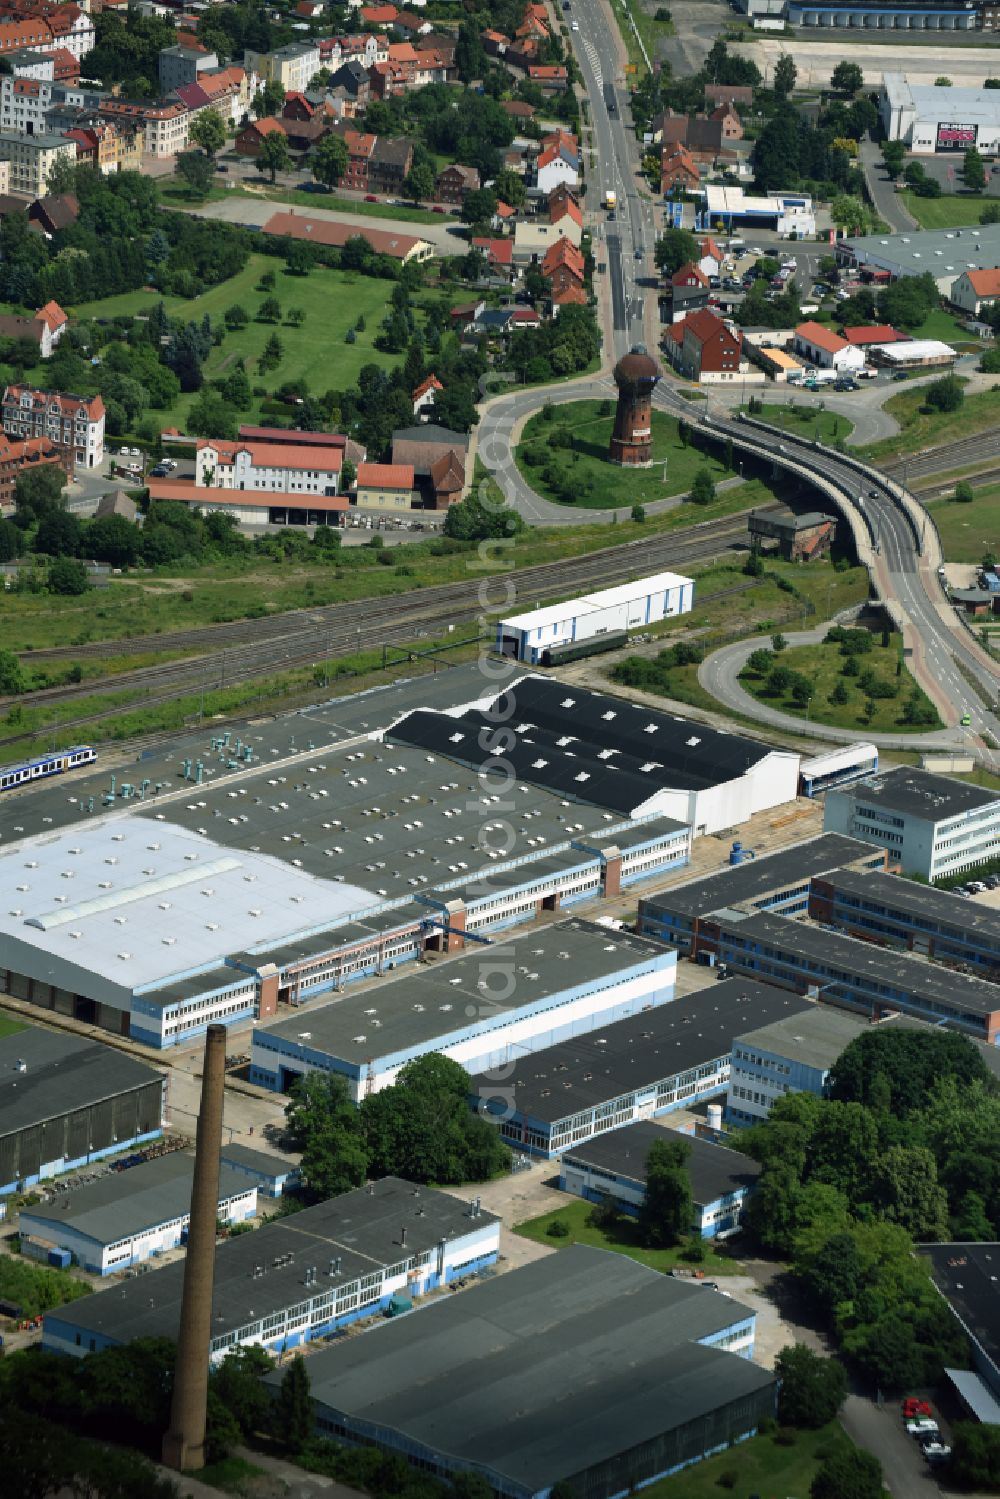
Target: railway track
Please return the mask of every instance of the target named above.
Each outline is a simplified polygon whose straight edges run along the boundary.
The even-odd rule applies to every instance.
[[[993,431],[939,446],[900,460],[885,468],[885,472],[900,480],[905,472],[908,482],[919,476],[945,472],[1000,455],[1000,431]]]
[[[482,616],[481,579],[424,589],[402,597],[373,600],[378,620],[358,626],[359,606],[356,602],[153,638],[160,650],[184,648],[182,642],[202,647],[199,655],[119,674],[101,684],[86,682],[43,689],[20,699],[0,699],[0,710],[16,701],[35,707],[83,700],[99,691],[136,692],[135,707],[154,706],[183,695],[228,686],[311,662],[431,633],[436,626],[464,623]],[[537,602],[557,593],[562,597],[575,588],[621,582],[657,568],[681,566],[728,551],[746,532],[745,512],[704,523],[671,537],[653,538],[557,563],[522,569],[512,576],[516,579],[518,603]],[[126,703],[61,721],[59,727],[84,727],[129,709]],[[142,641],[110,642],[131,654],[145,647]],[[64,658],[79,659],[87,647],[59,651]],[[32,652],[29,660],[58,659],[56,653]],[[0,745],[24,737],[22,733],[0,738]]]
[[[932,499],[953,493],[957,483],[963,480],[975,487],[1000,483],[1000,468],[992,468],[963,475],[961,479],[931,480],[910,485],[913,491],[921,500]]]

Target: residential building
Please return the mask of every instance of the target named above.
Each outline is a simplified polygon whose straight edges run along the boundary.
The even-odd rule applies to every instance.
[[[668,147],[683,147],[694,162],[701,166],[714,165],[722,152],[723,131],[721,122],[701,116],[679,115],[668,109],[661,117],[658,125],[654,130],[654,141],[658,140],[665,153]]]
[[[540,262],[551,247],[564,237],[560,224],[546,221],[542,219],[519,219],[515,226],[513,240],[513,258],[515,265],[524,266]]]
[[[540,87],[543,93],[554,94],[562,91],[566,88],[568,80],[567,68],[563,65],[536,65],[529,64],[527,71],[529,79]]]
[[[473,248],[479,250],[486,260],[486,271],[489,276],[509,284],[518,277],[519,272],[514,263],[514,240],[508,237],[500,238],[480,237],[476,236],[471,242]]]
[[[480,176],[477,168],[455,163],[443,169],[438,175],[436,181],[435,192],[437,200],[444,203],[460,206],[469,192],[480,188]]]
[[[585,277],[585,264],[582,252],[566,238],[560,237],[546,252],[541,263],[542,274],[550,281],[552,301],[557,305],[565,305],[567,301],[586,303],[587,297],[584,283]]]
[[[29,135],[0,130],[0,159],[9,163],[9,191],[35,199],[46,193],[50,174],[58,161],[63,160],[75,165],[76,145],[59,135],[45,133]]]
[[[439,510],[462,498],[467,480],[470,440],[467,434],[458,433],[429,421],[422,420],[421,425],[394,431],[391,463],[408,465],[413,469],[415,489],[425,508]]]
[[[376,136],[368,166],[368,185],[370,190],[385,195],[400,194],[403,190],[403,184],[411,169],[413,160],[413,143],[404,137]]]
[[[407,511],[412,507],[414,476],[412,466],[403,464],[366,462],[358,465],[356,491],[352,501],[358,508],[385,511]]]
[[[310,41],[294,41],[269,52],[257,52],[247,48],[244,52],[244,67],[247,71],[256,73],[262,80],[278,83],[287,92],[305,92],[311,80],[321,67],[320,49],[318,43]]]
[[[723,142],[731,142],[741,140],[744,135],[742,122],[734,107],[728,104],[724,104],[717,107],[709,116],[711,121],[720,125]]]
[[[709,1451],[736,1444],[774,1414],[776,1395],[775,1376],[750,1362],[756,1316],[745,1306],[716,1292],[664,1276],[625,1258],[579,1244],[450,1298],[438,1300],[419,1317],[397,1317],[379,1335],[325,1348],[309,1364],[317,1435],[368,1443],[405,1459],[419,1452],[421,1468],[444,1480],[470,1471],[481,1475],[492,1491],[516,1499],[540,1499],[560,1480],[573,1492],[601,1495],[639,1489],[663,1473],[697,1461]],[[433,1414],[426,1407],[426,1372],[433,1357],[436,1393]],[[526,1405],[524,1395],[525,1370],[537,1372],[536,1393]],[[270,1374],[265,1381],[276,1395],[278,1379]]]
[[[396,1177],[387,1177],[299,1212],[293,1228],[289,1219],[274,1218],[252,1234],[232,1238],[217,1247],[210,1361],[216,1363],[235,1347],[258,1346],[282,1354],[361,1320],[379,1317],[398,1297],[411,1301],[495,1263],[499,1252],[499,1219],[450,1193],[420,1189]],[[184,1264],[178,1262],[116,1287],[114,1294],[92,1294],[54,1312],[43,1327],[43,1347],[78,1357],[109,1347],[126,1345],[141,1336],[175,1337],[180,1314]]]
[[[194,1156],[175,1151],[76,1187],[69,1197],[26,1209],[19,1218],[20,1252],[28,1259],[74,1266],[101,1277],[119,1273],[184,1244],[190,1217]],[[229,1224],[241,1223],[257,1216],[257,1184],[223,1165],[219,1175],[217,1220]]]
[[[685,376],[700,383],[719,383],[745,378],[763,380],[762,372],[752,371],[749,362],[743,355],[741,337],[710,309],[706,308],[687,315],[671,324],[664,336],[664,349],[673,364]]]
[[[726,84],[706,83],[704,92],[706,105],[711,110],[721,105],[730,105],[737,108],[751,108],[753,103],[753,89],[749,86],[737,86]]]
[[[576,199],[567,187],[564,192],[557,188],[549,196],[549,222],[559,230],[560,234],[567,238],[579,249],[582,243],[583,231],[583,214]]]
[[[235,149],[238,154],[254,158],[259,155],[266,137],[272,134],[280,134],[287,138],[294,122],[282,117],[266,116],[248,123],[238,134],[235,141]]]
[[[8,385],[4,391],[2,409],[4,431],[10,436],[46,438],[65,453],[77,467],[96,468],[104,459],[105,406],[100,396],[83,397],[20,385]]]
[[[363,112],[367,107],[371,93],[371,81],[367,70],[363,63],[356,59],[349,59],[335,69],[327,86],[329,95],[343,100],[345,114],[351,117]]]
[[[432,411],[436,393],[444,389],[442,384],[432,372],[412,391],[413,411],[414,416],[426,420]]]
[[[11,338],[29,340],[37,344],[40,359],[49,359],[60,341],[69,323],[68,316],[53,300],[30,317],[13,314],[0,314],[0,336]]]
[[[534,167],[535,185],[541,196],[548,197],[558,186],[566,186],[576,190],[580,181],[580,156],[576,138],[562,133],[543,142]]]
[[[1000,267],[962,272],[952,284],[949,299],[959,308],[978,319],[984,311],[992,310],[1000,299]]]
[[[848,787],[830,789],[825,800],[824,829],[885,846],[903,871],[931,880],[963,872],[1000,857],[1000,797],[996,792],[944,776],[907,766],[895,767]]]
[[[0,1195],[23,1192],[60,1174],[160,1138],[165,1105],[165,1076],[137,1058],[84,1036],[30,1025],[0,1038]],[[38,983],[39,1001],[58,1013],[87,1020],[89,1006],[67,991]]]
[[[60,232],[76,222],[79,216],[79,203],[75,195],[71,194],[41,196],[28,207],[29,226],[34,226],[38,231],[50,236]]]
[[[20,18],[0,20],[0,55],[19,52],[25,49],[49,49],[55,45],[54,34],[47,20],[38,15],[30,18]]]
[[[671,144],[662,147],[660,181],[661,193],[667,195],[677,190],[688,191],[696,189],[700,184],[700,171],[694,159],[684,146]]]
[[[146,153],[159,160],[175,156],[187,148],[190,114],[186,106],[179,102],[165,102],[143,108],[141,113]]]
[[[184,85],[197,82],[201,73],[219,66],[219,60],[216,54],[202,47],[176,45],[160,49],[158,67],[160,88],[164,95]]]
[[[701,241],[699,248],[699,258],[696,263],[697,267],[706,278],[719,277],[722,273],[725,257],[723,252],[712,238],[708,237]]]
[[[223,442],[203,440],[197,443],[195,481],[198,486],[246,491],[325,496],[337,495],[344,454],[342,447],[297,446],[254,441]]]
[[[846,1047],[871,1027],[867,1021],[825,1005],[809,1003],[789,1014],[734,1036],[726,1108],[727,1121],[738,1126],[751,1126],[767,1118],[774,1103],[793,1092],[807,1092],[821,1098],[827,1096],[830,1073]]]
[[[551,1159],[613,1129],[675,1111],[723,1095],[728,1084],[733,1036],[749,1026],[801,1010],[804,1001],[786,989],[742,978],[731,978],[605,1024],[595,1023],[581,1033],[525,1055],[516,1045],[500,1046],[491,1065],[472,1076],[469,1096],[477,1110],[497,1122],[500,1133],[515,1150]]]
[[[693,1213],[689,1231],[704,1239],[725,1239],[739,1230],[744,1206],[754,1188],[762,1167],[750,1157],[696,1135],[679,1134],[647,1120],[603,1133],[580,1147],[572,1147],[559,1160],[559,1188],[596,1204],[609,1204],[629,1217],[639,1216],[645,1200],[648,1156],[653,1144],[685,1144],[688,1153],[684,1168],[690,1185]]]
[[[15,489],[18,476],[26,469],[47,463],[55,464],[67,472],[71,467],[62,448],[58,447],[46,437],[13,438],[0,433],[0,512],[8,516],[15,507]]]
[[[672,320],[676,322],[689,314],[707,307],[710,292],[708,275],[692,262],[688,262],[673,273],[670,279]]]
[[[847,372],[863,368],[866,362],[864,349],[852,344],[828,327],[813,321],[806,321],[796,327],[793,345],[795,351],[816,366]]]

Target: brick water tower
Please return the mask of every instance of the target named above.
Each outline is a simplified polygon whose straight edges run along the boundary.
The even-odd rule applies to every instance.
[[[609,461],[629,467],[649,466],[652,461],[651,408],[653,392],[660,378],[658,366],[643,345],[637,345],[616,364],[613,374],[619,393],[615,420],[609,447]]]

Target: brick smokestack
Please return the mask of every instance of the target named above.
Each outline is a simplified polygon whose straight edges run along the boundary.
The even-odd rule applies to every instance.
[[[225,1067],[226,1027],[215,1023],[207,1028],[189,1225],[170,1423],[163,1440],[162,1457],[165,1465],[178,1470],[200,1470],[205,1464],[204,1452],[220,1167]]]

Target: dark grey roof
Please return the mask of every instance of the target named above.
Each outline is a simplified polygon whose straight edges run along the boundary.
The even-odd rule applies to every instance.
[[[518,1058],[499,1081],[488,1071],[473,1078],[470,1092],[487,1102],[502,1095],[505,1103],[513,1093],[513,1107],[521,1114],[550,1123],[729,1054],[733,1036],[779,1016],[799,1012],[809,1003],[790,991],[739,976],[709,984],[706,988],[575,1038]]]
[[[670,950],[661,943],[572,918],[484,950],[472,948],[442,965],[409,965],[403,974],[373,989],[350,990],[336,999],[255,1031],[255,1043],[266,1047],[268,1037],[279,1037],[290,1046],[330,1054],[361,1067],[369,1057],[385,1056],[488,1023],[536,1000],[603,979],[610,981],[623,970],[649,964]],[[511,985],[483,978],[485,968],[495,975],[505,971],[511,969]]]
[[[939,822],[1000,801],[999,793],[954,778],[907,766],[899,766],[857,782],[847,790],[854,801],[875,805],[911,816]]]
[[[507,1492],[535,1492],[717,1411],[722,1405],[771,1387],[773,1375],[744,1359],[697,1343],[752,1315],[743,1305],[709,1290],[674,1280],[619,1255],[578,1244],[388,1324],[375,1333],[321,1350],[309,1362],[313,1398],[323,1410],[345,1415],[355,1429],[392,1434],[407,1447],[503,1476]]]
[[[818,1069],[831,1069],[848,1045],[870,1027],[869,1021],[825,1005],[815,1004],[806,1009],[744,1032],[734,1037],[734,1042]]]
[[[389,165],[405,166],[409,160],[413,150],[413,143],[405,137],[389,137],[377,135],[371,154],[371,162]]]
[[[251,1308],[257,1317],[267,1316],[303,1301],[305,1272],[313,1266],[329,1285],[346,1286],[359,1277],[435,1247],[443,1238],[454,1238],[472,1231],[469,1204],[448,1193],[417,1188],[399,1178],[390,1177],[304,1210],[286,1219],[273,1219],[254,1232],[225,1241],[217,1247],[213,1299],[213,1338],[246,1325]],[[116,1288],[114,1294],[99,1292],[60,1311],[60,1318],[89,1332],[98,1332],[121,1344],[143,1336],[177,1337],[184,1264],[177,1262]],[[340,1273],[332,1280],[325,1276],[332,1258],[341,1259]],[[484,1210],[474,1222],[484,1226],[498,1221]],[[276,1266],[274,1261],[291,1255],[289,1264]],[[263,1275],[254,1276],[255,1265],[264,1267]],[[406,1228],[405,1249],[401,1242],[402,1227]],[[314,1296],[325,1288],[318,1282]]]
[[[59,1230],[65,1227],[104,1246],[154,1228],[190,1212],[194,1157],[178,1151],[143,1163],[64,1194],[51,1204],[22,1211],[21,1226],[41,1225],[41,1233],[59,1243]],[[253,1189],[247,1178],[223,1166],[220,1172],[218,1200],[220,1205]]]
[[[947,1243],[917,1246],[930,1260],[933,1278],[958,1317],[994,1363],[1000,1362],[1000,1244],[994,1242],[980,1243]]]
[[[565,687],[531,674],[519,680],[485,711],[470,710],[457,717],[417,709],[392,728],[392,738],[478,767],[493,759],[492,737],[498,722],[512,730],[515,743],[503,752],[519,779],[571,798],[629,814],[663,789],[703,789],[738,777],[772,753],[770,746],[578,687]]]
[[[978,939],[988,939],[1000,945],[1000,910],[931,886],[924,885],[897,875],[844,869],[835,871],[826,877],[834,889],[857,897],[865,906],[889,913],[896,912],[932,922],[934,929],[973,943]]]
[[[875,859],[871,845],[839,834],[824,834],[756,859],[749,859],[718,873],[685,883],[643,900],[644,909],[653,913],[661,910],[692,917],[707,915],[719,909],[762,899],[778,891],[808,883],[810,878],[863,858]]]
[[[162,1080],[160,1073],[129,1055],[86,1038],[31,1027],[0,1039],[0,1137],[41,1123]],[[18,1071],[18,1061],[25,1062],[25,1072]]]
[[[791,954],[796,960],[808,959],[812,981],[833,986],[853,978],[864,978],[868,984],[908,994],[914,1001],[927,1000],[972,1014],[987,1015],[1000,1010],[1000,987],[984,980],[942,968],[916,956],[894,951],[842,934],[831,929],[760,913],[742,918],[736,913],[732,913],[720,923],[721,928],[753,942],[755,958],[770,952]],[[825,979],[819,971],[820,965],[834,976]],[[885,1003],[891,1006],[894,1001],[886,994]],[[731,961],[739,964],[738,952]]]
[[[566,1164],[578,1163],[610,1170],[641,1185],[646,1182],[646,1163],[650,1148],[655,1143],[674,1143],[679,1140],[688,1146],[690,1151],[686,1165],[695,1205],[704,1207],[729,1194],[753,1186],[762,1168],[748,1156],[696,1136],[682,1135],[650,1121],[640,1121],[620,1129],[604,1133],[565,1153],[562,1159]]]
[[[395,430],[392,438],[413,442],[442,444],[467,452],[470,442],[470,434],[455,432],[441,425],[432,423],[428,423]]]
[[[242,1166],[269,1178],[283,1177],[299,1171],[298,1165],[285,1157],[257,1150],[238,1143],[223,1144],[221,1152],[221,1160],[225,1163]]]

